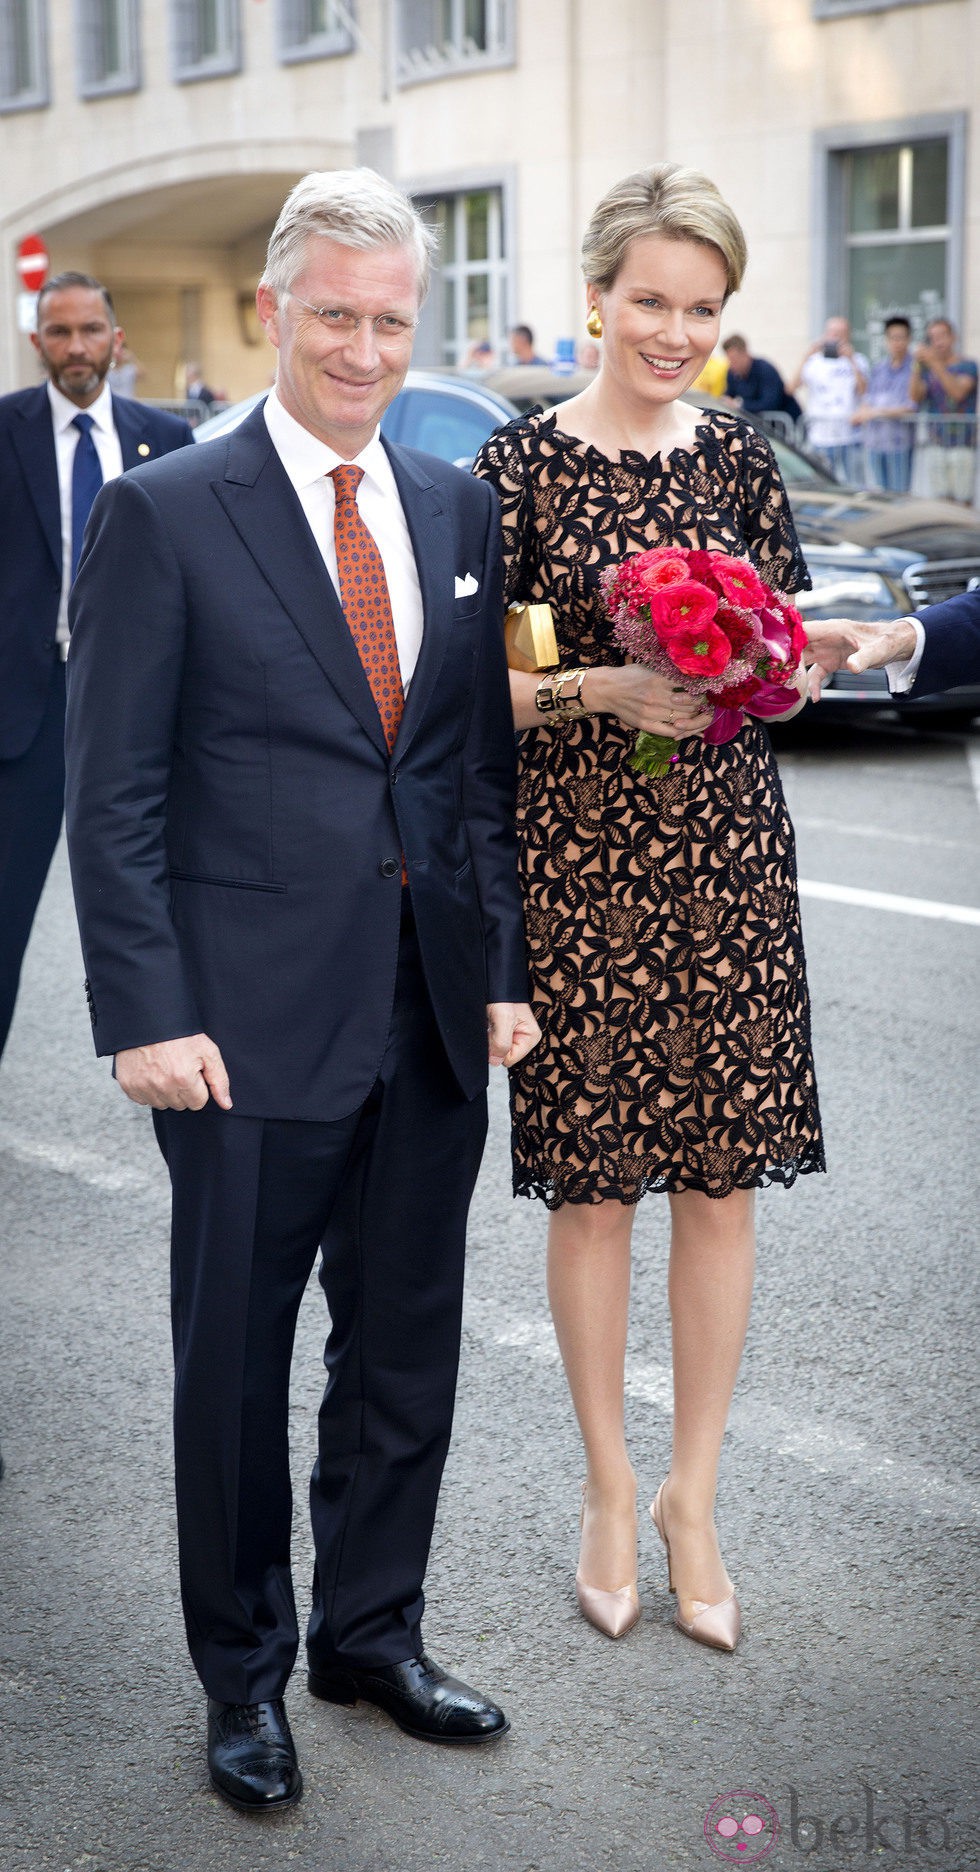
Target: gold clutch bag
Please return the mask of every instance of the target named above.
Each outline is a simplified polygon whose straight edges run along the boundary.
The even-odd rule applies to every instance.
[[[558,666],[559,655],[551,606],[547,603],[513,604],[505,612],[504,631],[508,666],[512,669],[535,674]]]

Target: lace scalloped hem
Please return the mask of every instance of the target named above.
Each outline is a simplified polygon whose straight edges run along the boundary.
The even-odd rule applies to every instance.
[[[775,1184],[787,1188],[791,1187],[799,1176],[827,1171],[823,1148],[817,1147],[788,1162],[759,1169],[745,1165],[745,1174],[715,1179],[712,1186],[691,1177],[679,1179],[675,1173],[666,1172],[656,1177],[645,1177],[628,1187],[619,1187],[611,1178],[601,1191],[596,1190],[594,1177],[584,1172],[559,1184],[554,1179],[542,1180],[529,1173],[514,1169],[513,1194],[541,1200],[549,1211],[554,1211],[566,1204],[594,1204],[606,1200],[615,1200],[626,1206],[634,1206],[648,1194],[696,1191],[716,1200],[723,1199],[738,1189],[760,1188]]]

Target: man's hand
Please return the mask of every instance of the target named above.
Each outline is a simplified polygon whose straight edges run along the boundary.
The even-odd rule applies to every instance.
[[[204,1033],[117,1052],[115,1059],[115,1075],[118,1083],[132,1101],[158,1109],[199,1110],[212,1098],[224,1111],[232,1108],[228,1076],[218,1047]]]
[[[489,1055],[490,1064],[511,1067],[525,1057],[541,1038],[541,1032],[528,1004],[492,1003],[487,1006]]]
[[[803,659],[809,670],[809,688],[812,701],[819,700],[822,683],[829,674],[844,667],[856,675],[870,668],[882,668],[891,662],[907,662],[914,652],[916,637],[914,626],[909,619],[872,622],[844,619],[808,620],[805,626],[808,640]]]

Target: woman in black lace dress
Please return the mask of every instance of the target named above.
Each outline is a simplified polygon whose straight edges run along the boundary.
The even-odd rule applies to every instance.
[[[601,369],[591,386],[553,412],[516,420],[487,441],[475,465],[501,495],[509,598],[552,603],[565,678],[555,712],[553,680],[511,674],[521,765],[519,808],[534,1006],[545,1037],[512,1076],[515,1189],[549,1206],[549,1299],[587,1459],[577,1591],[584,1616],[615,1637],[637,1619],[636,1480],[625,1445],[623,1402],[632,1220],[640,1197],[666,1191],[672,1212],[669,1278],[675,1402],[671,1468],[650,1510],[667,1549],[680,1629],[700,1642],[734,1650],[741,1616],[713,1526],[718,1460],[747,1325],[754,1273],[754,1189],[823,1168],[790,821],[766,733],[755,721],[718,748],[699,739],[709,717],[665,679],[625,662],[613,644],[600,590],[600,574],[630,553],[673,542],[750,557],[763,577],[785,594],[809,582],[768,442],[739,417],[680,402],[716,344],[722,310],[744,271],[745,242],[735,218],[707,178],[669,164],[621,182],[597,207],[582,248],[591,331],[604,337]],[[662,780],[633,772],[628,759],[639,729],[682,736],[679,760]]]

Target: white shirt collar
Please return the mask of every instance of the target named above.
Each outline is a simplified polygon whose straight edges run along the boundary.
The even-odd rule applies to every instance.
[[[285,408],[273,388],[267,397],[264,407],[266,425],[289,478],[296,490],[312,485],[331,473],[334,468],[350,460],[385,491],[391,486],[392,474],[378,428],[363,449],[353,458],[342,456],[295,419]]]
[[[60,391],[49,378],[47,385],[49,400],[56,432],[61,433],[69,427],[80,412],[91,416],[96,427],[111,435],[114,431],[111,391],[108,382],[104,381],[98,397],[84,412]]]

